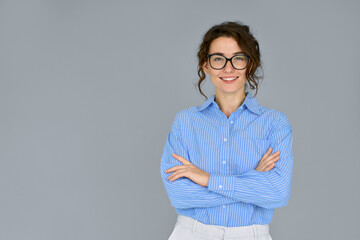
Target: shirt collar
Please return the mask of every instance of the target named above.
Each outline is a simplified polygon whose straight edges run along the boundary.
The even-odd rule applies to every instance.
[[[245,99],[243,104],[251,111],[259,115],[263,114],[262,113],[260,109],[261,106],[258,104],[256,98],[255,98],[248,92],[247,91]],[[199,112],[205,109],[211,105],[212,103],[215,107],[219,108],[219,107],[215,101],[214,102],[215,96],[216,95],[212,95],[201,105],[197,107],[197,109]]]

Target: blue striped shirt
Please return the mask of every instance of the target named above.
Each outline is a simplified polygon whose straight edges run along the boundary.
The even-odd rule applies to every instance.
[[[161,159],[160,169],[162,179],[170,201],[177,213],[193,218],[205,224],[233,227],[244,226],[255,224],[269,224],[272,220],[274,209],[287,205],[290,197],[293,165],[292,142],[292,128],[286,115],[280,111],[259,105],[253,95],[247,92],[245,99],[240,107],[227,118],[214,100],[215,95],[210,96],[201,106],[195,106],[179,111],[176,115],[167,138]],[[174,173],[165,173],[164,170],[183,164],[173,157],[172,152],[188,160],[197,167],[210,174],[208,186],[206,187],[197,184],[184,176],[174,181],[170,181],[166,178]],[[275,167],[268,171],[259,172],[255,169],[270,146],[273,148],[272,154],[280,150],[280,159],[275,163]]]

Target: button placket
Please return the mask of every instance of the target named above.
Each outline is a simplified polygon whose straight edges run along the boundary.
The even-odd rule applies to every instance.
[[[226,163],[229,156],[229,142],[228,144],[230,133],[230,126],[229,119],[225,119],[227,120],[223,122],[223,129],[224,139],[223,137],[224,145],[224,154],[220,160],[221,165],[224,166],[223,170],[226,175],[228,170],[226,167],[227,166]],[[231,115],[230,118],[232,118]]]
[[[228,124],[227,123],[228,126],[228,130],[230,136],[230,132],[232,128],[232,126],[231,126],[234,122],[234,121],[229,119]],[[226,163],[226,160],[225,159],[222,161],[223,165],[227,164]]]

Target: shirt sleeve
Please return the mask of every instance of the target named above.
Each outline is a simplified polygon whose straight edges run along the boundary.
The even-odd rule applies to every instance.
[[[293,139],[292,132],[292,128],[286,115],[282,113],[278,120],[276,120],[270,132],[269,138],[271,146],[273,150],[271,154],[280,151],[280,159],[275,162],[275,167],[268,171],[264,171],[260,172],[256,170],[252,170],[240,175],[233,175],[211,174],[209,180],[208,189],[213,192],[219,193],[237,200],[252,204],[269,209],[283,207],[287,204],[290,197],[293,166],[293,162],[292,143]]]
[[[227,197],[215,192],[210,192],[207,188],[200,185],[185,177],[178,178],[174,181],[167,180],[167,177],[174,173],[165,173],[165,170],[178,165],[182,165],[182,163],[173,157],[172,152],[183,157],[191,162],[189,155],[182,141],[180,126],[179,113],[177,113],[169,134],[168,134],[161,159],[160,169],[163,182],[172,206],[182,209],[188,208],[192,208],[213,207],[230,203],[239,202],[238,200]]]

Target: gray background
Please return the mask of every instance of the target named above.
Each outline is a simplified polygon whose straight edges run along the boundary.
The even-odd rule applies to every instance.
[[[119,239],[167,239],[173,229],[177,216],[169,201],[160,176],[160,160],[167,135],[176,113],[185,108],[202,104],[204,99],[194,87],[198,79],[196,71],[196,53],[203,34],[211,26],[226,20],[239,20],[248,25],[259,42],[264,64],[264,80],[260,86],[257,98],[261,105],[285,112],[293,127],[294,172],[291,199],[286,207],[277,209],[269,229],[273,239],[359,239],[359,159],[360,109],[359,105],[360,5],[358,1],[100,1],[10,1],[0,1],[0,109],[1,113],[0,138],[0,239],[8,240]],[[208,78],[203,88],[208,97],[215,92]]]

